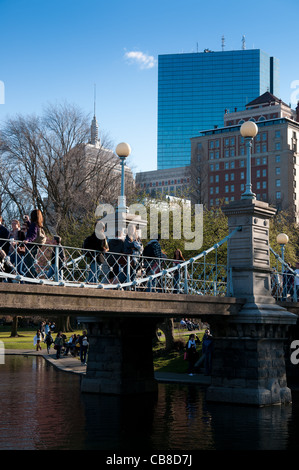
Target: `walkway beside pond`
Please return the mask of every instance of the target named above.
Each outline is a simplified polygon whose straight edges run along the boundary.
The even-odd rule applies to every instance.
[[[56,354],[54,353],[47,354],[46,350],[38,351],[27,349],[9,349],[5,350],[5,355],[41,356],[59,370],[70,373],[77,374],[86,374],[86,366],[82,365],[79,359],[71,356],[63,356],[59,359],[56,359]],[[210,377],[206,376],[203,374],[198,374],[191,376],[187,374],[162,372],[155,372],[155,377],[158,382],[169,383],[180,383],[206,385],[210,385]]]

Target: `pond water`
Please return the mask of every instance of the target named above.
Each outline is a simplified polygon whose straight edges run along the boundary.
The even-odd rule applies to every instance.
[[[298,450],[297,438],[299,434],[299,392],[293,392],[293,401],[292,405],[259,408],[207,403],[205,399],[205,388],[200,386],[175,384],[159,384],[158,394],[154,396],[122,397],[81,394],[80,389],[80,377],[59,371],[40,357],[5,356],[5,364],[0,364],[0,417],[1,423],[0,450],[72,450],[141,451],[150,452],[157,450],[189,452],[199,450]]]

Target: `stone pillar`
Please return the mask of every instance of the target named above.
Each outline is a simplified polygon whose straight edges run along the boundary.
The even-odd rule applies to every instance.
[[[90,344],[86,375],[81,378],[81,391],[85,392],[118,395],[123,395],[139,393],[157,392],[157,383],[154,377],[152,350],[152,344],[157,320],[146,318],[115,318],[96,319],[88,324],[88,335]]]
[[[228,241],[228,265],[232,270],[233,296],[247,300],[239,313],[230,316],[221,323],[214,326],[214,346],[211,385],[207,391],[207,399],[211,401],[248,404],[260,406],[291,402],[291,392],[287,386],[284,355],[284,342],[287,336],[288,326],[296,323],[298,317],[277,305],[271,294],[269,235],[269,221],[276,211],[266,203],[252,199],[247,199],[231,203],[223,208],[224,213],[228,216],[229,231],[241,226],[241,230]]]

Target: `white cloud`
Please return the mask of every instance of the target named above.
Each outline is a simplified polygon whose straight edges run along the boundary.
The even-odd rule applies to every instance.
[[[140,67],[142,69],[149,69],[154,67],[156,63],[156,61],[153,56],[147,55],[140,51],[131,51],[125,53],[125,58],[128,60],[133,63],[137,63]]]

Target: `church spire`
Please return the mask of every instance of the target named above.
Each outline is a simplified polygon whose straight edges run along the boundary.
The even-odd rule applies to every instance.
[[[99,127],[96,118],[96,85],[94,85],[94,116],[91,125],[91,144],[93,145],[97,145],[101,142],[100,141],[98,137],[98,133]]]

